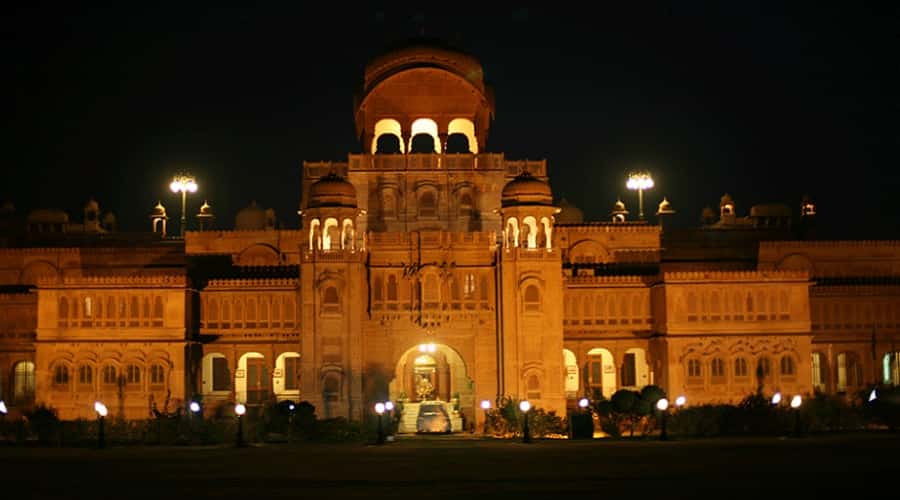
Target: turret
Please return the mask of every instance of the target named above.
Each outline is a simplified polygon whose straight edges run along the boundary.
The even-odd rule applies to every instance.
[[[152,224],[152,232],[160,234],[162,238],[166,238],[166,229],[168,217],[167,217],[165,208],[159,200],[158,202],[151,212],[150,217]]]

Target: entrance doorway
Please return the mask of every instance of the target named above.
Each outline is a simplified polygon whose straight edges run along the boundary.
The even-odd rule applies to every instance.
[[[268,391],[269,387],[268,380],[268,372],[264,358],[249,358],[247,361],[246,378],[247,390],[247,403],[260,403],[268,400]]]

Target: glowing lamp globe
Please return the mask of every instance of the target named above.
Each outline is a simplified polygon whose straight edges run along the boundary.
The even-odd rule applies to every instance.
[[[872,389],[868,398],[868,401],[871,402],[877,399],[877,394],[876,389]]]
[[[480,406],[483,410],[487,410],[491,408],[491,404],[489,400],[482,400],[480,404]]]
[[[246,408],[244,404],[239,403],[235,405],[235,409],[234,410],[236,415],[241,416],[243,416],[246,412]]]
[[[99,401],[94,402],[94,409],[98,416],[102,417],[106,417],[108,414],[108,410],[106,406],[106,405]]]
[[[386,411],[393,411],[394,409],[394,403],[391,401],[387,401],[384,405]]]
[[[773,396],[771,401],[773,405],[777,405],[781,403],[782,399],[782,396],[780,392],[776,392]]]
[[[199,413],[201,408],[198,402],[194,401],[192,401],[189,406],[190,411],[194,413]]]
[[[589,405],[589,400],[586,398],[581,398],[578,402],[578,406],[581,408],[587,408]]]
[[[292,403],[291,402],[288,406],[288,408],[290,411],[294,411],[295,409],[295,405]]]
[[[523,412],[527,413],[531,408],[531,405],[529,401],[525,400],[521,401],[519,405],[519,409]]]
[[[802,397],[799,395],[795,395],[792,399],[790,405],[792,408],[796,409],[800,407],[802,403]]]
[[[669,402],[666,398],[662,398],[657,401],[656,405],[657,409],[661,411],[665,411],[668,407],[669,406]]]
[[[378,415],[382,415],[384,413],[385,409],[385,404],[380,402],[376,403],[374,407],[375,411]]]
[[[676,407],[678,407],[682,406],[686,404],[686,397],[682,395],[676,398],[675,403]]]
[[[0,414],[6,415],[8,412],[8,410],[6,405],[4,401],[0,400]]]

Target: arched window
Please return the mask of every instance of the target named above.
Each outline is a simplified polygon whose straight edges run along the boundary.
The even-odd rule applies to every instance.
[[[526,398],[530,400],[537,400],[541,398],[540,379],[536,374],[531,374],[527,377],[526,384]]]
[[[534,284],[528,284],[525,288],[523,295],[523,300],[524,310],[527,312],[539,312],[541,309],[541,295],[538,286]]]
[[[58,322],[59,326],[64,327],[68,326],[69,308],[68,301],[66,297],[60,297],[59,301]]]
[[[411,142],[410,153],[419,154],[429,154],[436,153],[436,143],[433,137],[426,133],[420,133],[412,136]]]
[[[140,367],[134,364],[130,364],[126,366],[125,379],[125,383],[128,385],[136,385],[140,384],[141,380],[141,371]]]
[[[242,328],[243,326],[244,315],[243,306],[243,300],[239,298],[235,298],[233,306],[233,324],[234,328]]]
[[[323,292],[322,299],[322,311],[326,313],[336,313],[340,312],[340,300],[337,288],[334,286],[326,286]]]
[[[687,373],[688,381],[692,381],[696,383],[702,376],[701,363],[699,359],[694,358],[687,360]]]
[[[461,303],[462,299],[461,286],[460,281],[462,277],[456,275],[450,282],[450,291],[451,305],[452,309],[457,310],[461,310]]]
[[[34,363],[30,361],[19,361],[14,368],[14,398],[16,402],[25,402],[30,401],[34,398],[35,388],[35,378]]]
[[[812,382],[814,390],[821,391],[826,391],[825,374],[825,370],[826,368],[823,354],[819,352],[813,352],[811,355]]]
[[[210,298],[207,303],[208,304],[208,308],[206,316],[206,326],[209,328],[218,328],[219,324],[219,300],[216,298]]]
[[[375,276],[372,287],[372,295],[373,305],[380,307],[381,303],[383,299],[383,280],[381,276]]]
[[[430,190],[425,190],[418,196],[417,207],[417,212],[419,217],[430,218],[436,217],[437,213],[436,200],[435,193]]]
[[[152,364],[149,371],[150,386],[160,386],[164,385],[165,381],[165,371],[163,366],[159,364]]]
[[[396,309],[398,306],[398,284],[396,275],[390,273],[387,278],[386,296],[388,304],[387,305],[389,309]]]
[[[153,313],[153,326],[158,327],[163,326],[163,318],[164,314],[163,301],[161,296],[154,296]]]
[[[150,298],[145,296],[142,301],[142,323],[141,321],[142,326],[149,326],[150,324],[151,311]]]
[[[54,367],[53,374],[53,385],[57,388],[61,388],[69,385],[69,370],[67,366],[62,364],[58,364]]]
[[[83,364],[78,367],[78,383],[81,385],[93,385],[93,368],[89,365]]]
[[[259,327],[264,329],[269,327],[269,315],[270,299],[264,296],[260,298],[258,305],[259,319]]]
[[[129,326],[136,327],[134,326],[139,326],[140,310],[139,298],[133,295],[130,299],[129,322]]]
[[[471,194],[467,192],[464,192],[459,195],[458,202],[458,213],[459,217],[471,217],[473,212],[473,203]]]
[[[106,311],[106,326],[109,327],[115,326],[115,319],[116,305],[114,297],[111,296],[107,298]]]
[[[712,382],[719,384],[724,383],[725,375],[725,363],[723,359],[716,357],[711,360],[710,365],[710,370],[711,374]]]
[[[323,399],[327,402],[335,402],[340,400],[340,379],[338,374],[334,373],[329,373],[324,377],[323,384]]]
[[[428,309],[437,309],[440,301],[439,278],[434,274],[427,274],[424,278],[422,285],[422,296],[423,306]]]
[[[742,357],[739,357],[734,360],[734,376],[737,378],[745,378],[749,376],[748,367],[746,359]]]
[[[760,357],[757,364],[757,376],[767,377],[771,376],[771,360],[767,357]]]
[[[111,365],[106,365],[102,367],[101,378],[101,384],[109,386],[113,386],[117,385],[117,370],[115,366]]]
[[[794,361],[792,357],[788,355],[783,355],[780,361],[780,374],[784,377],[793,377],[795,374],[795,368]]]
[[[251,297],[247,299],[245,315],[246,325],[245,323],[246,328],[256,328],[257,307],[257,303],[255,298]]]
[[[489,309],[489,302],[488,295],[489,297],[488,281],[487,277],[482,273],[479,280],[479,301],[481,305],[481,308],[485,310]]]

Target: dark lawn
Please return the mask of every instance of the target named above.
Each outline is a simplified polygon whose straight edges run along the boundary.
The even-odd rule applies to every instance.
[[[527,445],[520,442],[463,438],[406,438],[381,446],[349,444],[272,445],[239,449],[227,447],[131,447],[106,449],[0,448],[0,498],[269,498],[273,497],[426,499],[433,498],[557,498],[581,494],[582,498],[803,498],[840,496],[894,498],[900,476],[900,434],[875,433],[792,439],[765,438],[657,441],[542,441]]]

